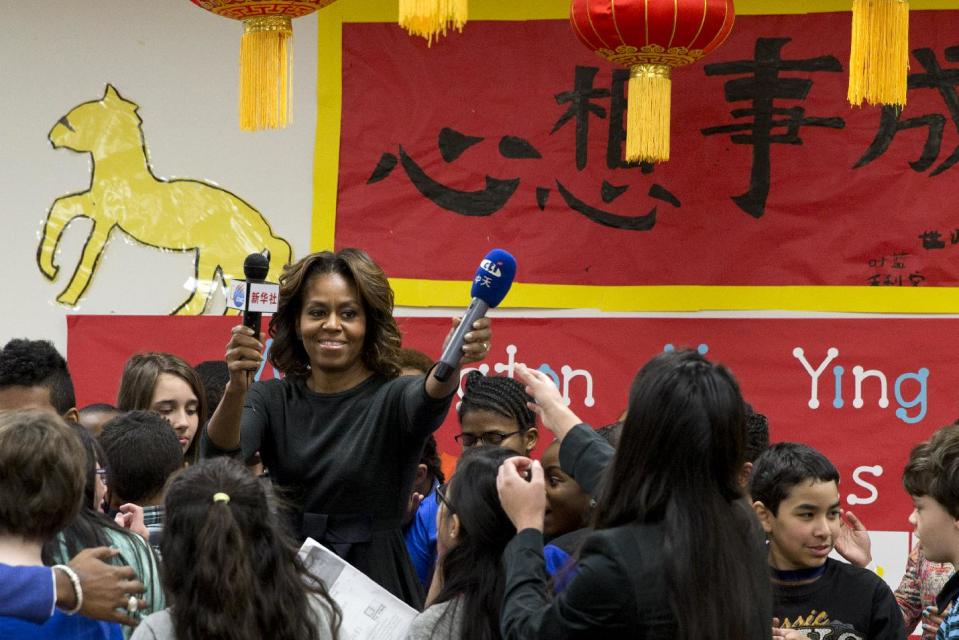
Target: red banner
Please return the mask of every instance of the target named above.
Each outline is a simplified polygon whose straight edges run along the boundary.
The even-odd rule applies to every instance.
[[[478,366],[485,372],[509,374],[513,363],[522,362],[552,374],[578,414],[596,426],[614,421],[626,407],[628,387],[638,368],[653,355],[676,345],[688,345],[729,366],[741,384],[744,397],[760,412],[769,416],[772,440],[798,440],[817,447],[833,460],[842,474],[843,506],[854,509],[871,528],[907,532],[910,503],[900,484],[901,472],[911,447],[959,416],[959,398],[953,384],[959,377],[959,366],[949,350],[943,349],[941,337],[956,329],[955,320],[608,319],[528,319],[498,318],[494,321],[495,341],[490,358]],[[192,363],[222,357],[234,318],[72,316],[68,317],[68,358],[76,383],[79,404],[114,401],[123,362],[137,350],[161,350],[179,354]],[[445,318],[404,318],[399,321],[408,345],[436,356],[450,323]],[[453,411],[437,435],[441,451],[455,455],[456,419]],[[267,364],[260,377],[276,375]]]
[[[496,245],[515,253],[519,264],[518,281],[529,283],[608,285],[846,285],[912,287],[959,285],[959,228],[948,204],[957,198],[954,163],[959,157],[959,64],[959,13],[923,11],[912,14],[910,36],[912,55],[908,105],[901,115],[875,108],[852,109],[846,102],[850,17],[849,13],[738,17],[729,41],[704,59],[673,74],[672,161],[654,168],[624,167],[621,162],[626,71],[615,69],[578,43],[566,21],[471,22],[468,29],[429,47],[391,24],[343,24],[342,119],[335,245],[365,247],[393,278],[461,280],[473,271],[479,255]]]

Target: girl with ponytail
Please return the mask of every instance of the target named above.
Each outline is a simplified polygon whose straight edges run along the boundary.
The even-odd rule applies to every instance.
[[[340,613],[322,583],[309,574],[297,555],[297,549],[269,509],[262,485],[240,464],[224,457],[197,463],[174,478],[167,489],[165,504],[167,518],[161,543],[163,562],[161,573],[171,607],[144,619],[130,640],[206,640],[213,638],[236,640],[325,640],[337,637]]]

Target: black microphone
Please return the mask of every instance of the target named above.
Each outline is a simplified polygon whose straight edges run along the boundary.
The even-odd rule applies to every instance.
[[[250,311],[251,284],[264,282],[269,272],[269,259],[261,253],[253,253],[248,255],[244,261],[243,270],[246,281],[246,293],[244,301],[243,324],[253,330],[255,338],[259,340],[262,313],[257,311]]]
[[[494,249],[484,258],[475,274],[471,290],[472,300],[463,317],[435,368],[433,374],[438,381],[445,382],[459,365],[462,355],[465,334],[471,330],[475,321],[485,316],[488,309],[498,306],[510,289],[516,270],[516,261],[512,255],[501,249]]]

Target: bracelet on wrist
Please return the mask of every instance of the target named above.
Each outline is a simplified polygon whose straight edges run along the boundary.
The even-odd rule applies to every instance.
[[[76,602],[75,606],[71,609],[62,609],[66,615],[73,615],[77,613],[81,610],[83,603],[83,594],[79,577],[73,569],[66,565],[59,564],[52,567],[53,570],[59,570],[67,576],[71,583],[75,592]]]

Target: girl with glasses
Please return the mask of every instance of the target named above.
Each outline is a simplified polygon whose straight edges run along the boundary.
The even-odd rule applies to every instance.
[[[528,456],[537,443],[538,433],[535,427],[535,416],[526,404],[534,400],[523,389],[523,385],[511,378],[498,376],[488,377],[477,371],[471,371],[465,378],[463,398],[458,410],[461,432],[454,437],[464,451],[477,446],[500,446],[514,451],[520,455]]]
[[[504,584],[504,577],[501,561],[503,549],[516,532],[499,503],[496,487],[497,470],[504,461],[515,456],[515,452],[506,448],[485,446],[468,449],[460,459],[456,472],[448,484],[438,487],[436,492],[440,505],[437,520],[439,557],[425,611],[415,619],[408,633],[410,640],[492,640],[500,638],[499,628]]]

